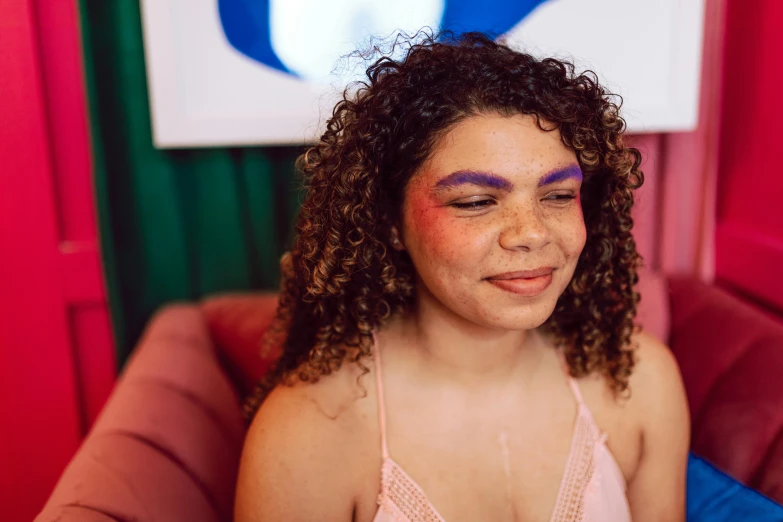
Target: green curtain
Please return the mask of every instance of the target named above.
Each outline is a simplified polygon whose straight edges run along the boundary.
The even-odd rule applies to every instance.
[[[105,271],[116,342],[118,367],[122,366],[152,313],[162,304],[174,300],[193,300],[208,294],[231,290],[274,289],[278,287],[279,259],[292,238],[292,224],[299,207],[300,192],[292,163],[302,147],[226,148],[158,150],[153,147],[145,70],[139,0],[80,0],[80,11],[93,144],[96,196]]]

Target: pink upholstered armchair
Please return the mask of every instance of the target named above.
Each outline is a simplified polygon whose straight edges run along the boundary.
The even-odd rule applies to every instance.
[[[176,304],[161,309],[150,322],[102,414],[63,475],[36,522],[105,521],[113,520],[206,522],[231,521],[236,472],[245,430],[240,413],[240,397],[270,365],[257,356],[258,343],[274,312],[276,296],[255,294],[215,297],[198,304]],[[661,279],[645,275],[639,287],[644,299],[639,318],[646,328],[668,341],[682,367],[693,419],[693,450],[743,482],[783,502],[783,381],[778,373],[783,364],[783,327],[723,290],[686,278]]]

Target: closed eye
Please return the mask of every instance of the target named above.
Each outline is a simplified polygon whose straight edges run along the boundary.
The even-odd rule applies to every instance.
[[[454,207],[463,210],[481,210],[495,203],[494,200],[488,199],[484,200],[479,200],[462,203],[454,203],[450,205]]]
[[[460,210],[477,211],[482,210],[497,203],[492,199],[485,199],[483,200],[478,200],[451,204],[449,205]],[[576,196],[572,194],[552,194],[544,198],[545,201],[551,201],[557,204],[561,204],[562,205],[576,199]]]
[[[576,196],[571,194],[554,194],[544,198],[545,200],[556,201],[554,202],[564,203],[576,199]]]

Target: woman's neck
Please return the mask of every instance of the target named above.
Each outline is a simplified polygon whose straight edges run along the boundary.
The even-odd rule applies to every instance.
[[[529,381],[535,374],[542,360],[542,347],[546,344],[538,330],[502,330],[488,328],[465,320],[436,302],[419,303],[413,310],[397,318],[395,322],[402,351],[419,372],[426,374],[427,378],[448,384],[471,388],[483,388],[499,386],[511,381]]]

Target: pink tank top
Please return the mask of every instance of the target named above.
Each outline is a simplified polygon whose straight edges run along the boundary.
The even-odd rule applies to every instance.
[[[568,383],[578,404],[578,411],[569,455],[550,522],[631,522],[630,510],[626,495],[626,483],[621,471],[606,443],[606,435],[600,431],[584,401],[576,382],[568,375]],[[446,522],[430,503],[422,489],[389,455],[386,433],[386,422],[380,354],[377,338],[374,333],[374,354],[383,462],[381,472],[381,490],[378,496],[378,509],[372,522]]]

